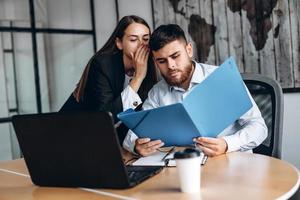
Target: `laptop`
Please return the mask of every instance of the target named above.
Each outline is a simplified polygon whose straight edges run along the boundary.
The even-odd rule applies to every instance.
[[[121,153],[121,148],[114,125],[113,119],[111,113],[107,112],[87,113],[74,113],[51,113],[41,114],[19,115],[13,116],[12,121],[23,155],[33,183],[40,186],[69,187],[109,188],[130,188],[158,173],[162,170],[162,167],[146,166],[125,166]]]

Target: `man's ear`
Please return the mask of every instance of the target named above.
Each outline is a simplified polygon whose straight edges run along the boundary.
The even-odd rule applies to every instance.
[[[186,46],[186,50],[189,57],[192,58],[193,56],[193,48],[192,43],[189,42]]]
[[[121,39],[117,37],[115,41],[115,43],[117,47],[119,50],[123,50],[123,47]]]

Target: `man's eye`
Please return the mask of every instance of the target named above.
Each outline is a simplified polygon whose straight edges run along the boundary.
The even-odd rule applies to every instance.
[[[179,54],[177,54],[171,57],[174,59],[176,58],[179,57]]]

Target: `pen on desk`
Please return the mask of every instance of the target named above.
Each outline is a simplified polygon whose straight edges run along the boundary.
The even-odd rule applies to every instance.
[[[208,158],[207,154],[206,156],[205,154],[202,159],[201,165],[204,165],[206,162]]]
[[[169,155],[175,150],[175,146],[174,146],[170,149],[171,150],[167,152],[165,156],[160,160],[163,161],[167,158],[168,154]]]

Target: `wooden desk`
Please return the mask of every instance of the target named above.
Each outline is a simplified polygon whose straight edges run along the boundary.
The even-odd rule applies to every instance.
[[[111,190],[103,189],[87,191],[77,188],[58,188],[38,187],[33,185],[30,179],[27,175],[28,173],[24,162],[22,159],[0,163],[0,199],[58,199],[139,199],[209,199],[264,199],[286,199],[293,195],[299,186],[299,173],[297,169],[288,163],[284,161],[261,155],[244,153],[232,153],[226,155],[208,159],[207,163],[202,167],[201,190],[201,194],[192,195],[179,192],[179,185],[176,168],[166,168],[159,174],[137,186],[131,189],[123,190]],[[19,175],[13,172],[21,173]]]

